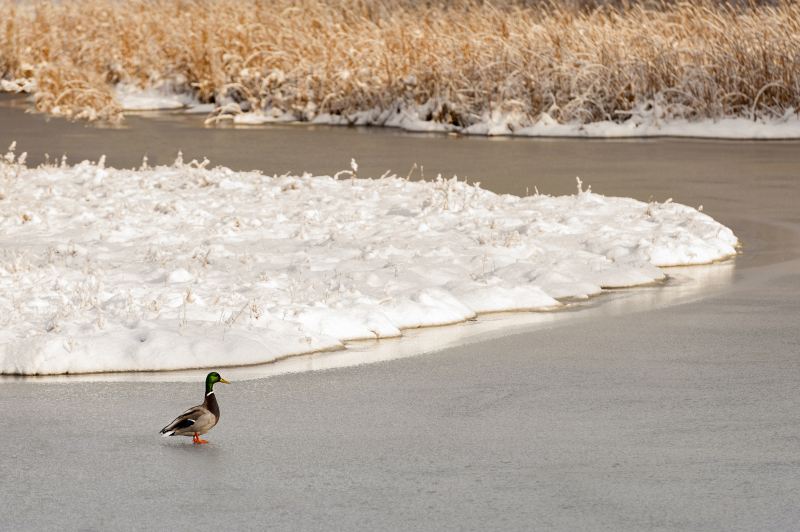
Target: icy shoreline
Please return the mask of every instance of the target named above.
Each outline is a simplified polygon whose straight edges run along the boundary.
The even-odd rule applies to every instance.
[[[158,370],[263,363],[296,354],[341,348],[344,340],[399,336],[403,329],[464,321],[480,313],[507,310],[543,310],[560,307],[562,299],[588,297],[608,288],[651,283],[665,276],[658,266],[702,264],[734,255],[737,240],[731,231],[695,209],[672,203],[643,203],[632,199],[604,197],[584,189],[572,196],[537,195],[523,198],[493,193],[455,179],[413,182],[393,176],[356,180],[357,167],[333,177],[291,176],[269,177],[257,172],[237,172],[195,163],[120,171],[92,163],[28,168],[9,155],[0,166],[2,250],[0,257],[0,373],[31,374]]]
[[[174,94],[154,89],[142,90],[124,86],[117,88],[116,95],[124,111],[163,110],[183,109],[191,113],[212,113],[205,123],[229,121],[237,125],[252,126],[276,123],[304,123],[320,125],[389,127],[411,132],[435,132],[485,136],[593,138],[601,139],[666,137],[753,140],[784,140],[800,138],[800,114],[788,111],[785,116],[769,120],[738,117],[692,120],[668,116],[670,111],[653,102],[639,106],[625,122],[617,122],[609,120],[589,123],[559,123],[545,113],[532,123],[524,114],[513,111],[494,111],[486,113],[470,126],[461,127],[428,119],[434,106],[431,102],[422,105],[408,106],[398,102],[386,109],[375,109],[344,115],[317,113],[314,107],[300,111],[288,112],[277,109],[242,112],[238,104],[232,103],[219,108],[195,101],[188,95]]]
[[[561,138],[594,138],[598,139],[663,137],[744,140],[787,140],[800,138],[800,116],[793,112],[781,118],[768,121],[734,117],[690,121],[682,118],[661,119],[656,111],[639,112],[625,122],[604,121],[588,123],[559,123],[546,114],[532,124],[521,115],[511,112],[493,112],[485,115],[476,123],[467,127],[461,127],[423,119],[427,112],[425,105],[411,110],[396,106],[392,109],[365,111],[348,116],[320,114],[308,119],[295,113],[275,112],[222,113],[208,119],[207,123],[229,120],[238,125],[260,125],[272,123],[307,123],[321,125],[342,125],[390,127],[412,132],[449,132],[467,135],[489,136]]]
[[[456,133],[465,135],[540,138],[570,138],[625,139],[665,137],[737,140],[789,140],[800,139],[800,112],[791,108],[784,116],[774,118],[730,116],[719,118],[688,119],[672,116],[669,109],[652,102],[638,106],[624,122],[608,120],[586,123],[561,123],[544,113],[535,122],[523,114],[512,110],[496,110],[485,113],[469,126],[459,126],[428,119],[434,106],[431,102],[410,107],[399,101],[385,109],[377,108],[345,115],[318,113],[315,107],[289,112],[277,108],[243,112],[238,104],[231,102],[221,106],[200,103],[190,94],[176,93],[158,88],[139,88],[122,84],[114,88],[115,97],[123,112],[132,113],[163,111],[183,112],[194,114],[210,114],[205,123],[229,122],[242,126],[254,126],[278,123],[289,123],[342,126],[371,126],[395,128],[410,132]],[[0,93],[31,93],[35,91],[35,83],[27,79],[0,80]]]

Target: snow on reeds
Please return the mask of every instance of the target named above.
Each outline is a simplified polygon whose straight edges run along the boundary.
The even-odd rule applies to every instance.
[[[78,118],[120,120],[123,110],[114,95],[114,85],[122,84],[191,94],[202,102],[216,102],[218,117],[253,111],[300,120],[339,116],[345,124],[360,112],[416,110],[421,121],[434,121],[462,130],[502,113],[512,130],[546,120],[561,123],[621,122],[640,112],[655,114],[656,120],[734,117],[773,119],[789,116],[800,108],[800,3],[785,1],[762,3],[631,3],[628,7],[503,0],[497,2],[384,0],[216,0],[194,1],[154,0],[86,0],[22,3],[12,0],[0,0],[0,75],[5,91],[28,86],[40,111]]]

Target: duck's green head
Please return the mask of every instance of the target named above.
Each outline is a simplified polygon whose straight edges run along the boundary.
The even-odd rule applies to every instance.
[[[230,382],[221,377],[219,373],[215,372],[212,372],[207,375],[206,380],[206,393],[210,393],[213,389],[214,384],[220,382],[226,384]]]

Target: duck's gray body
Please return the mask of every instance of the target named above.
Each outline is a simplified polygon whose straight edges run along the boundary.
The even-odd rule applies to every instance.
[[[218,423],[220,415],[219,406],[213,391],[209,391],[206,395],[203,403],[188,409],[160,431],[163,437],[178,435],[185,436],[193,436],[196,434],[202,435],[207,433]]]

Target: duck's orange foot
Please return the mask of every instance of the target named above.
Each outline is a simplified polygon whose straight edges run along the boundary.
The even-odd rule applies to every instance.
[[[206,440],[201,439],[198,433],[194,433],[193,438],[193,443],[196,444],[206,444],[209,442]]]

